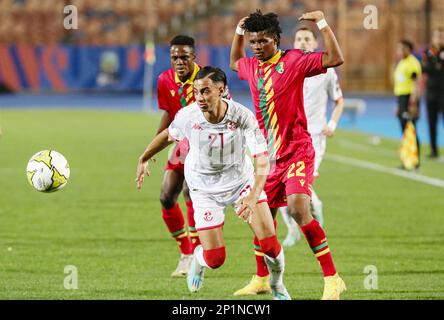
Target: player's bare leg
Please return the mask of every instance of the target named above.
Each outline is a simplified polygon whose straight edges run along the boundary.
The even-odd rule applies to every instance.
[[[181,253],[176,270],[170,275],[174,277],[182,277],[187,274],[192,257],[192,250],[191,245],[185,226],[184,218],[181,210],[177,202],[178,197],[181,193],[184,180],[183,174],[173,170],[166,170],[164,176],[161,188],[160,200],[162,207],[162,216],[172,236],[176,241],[179,246],[180,253]]]
[[[267,203],[263,202],[256,205],[255,211],[251,219],[250,225],[254,233],[259,240],[260,246],[264,253],[265,261],[270,273],[270,285],[272,290],[273,298],[276,300],[292,300],[286,289],[283,282],[283,275],[285,268],[285,263],[284,252],[282,247],[277,240],[273,218]]]
[[[328,245],[325,233],[318,221],[314,219],[310,213],[310,197],[305,194],[292,194],[287,197],[288,208],[289,212],[299,225],[307,240],[311,249],[321,265],[323,272],[325,284],[324,287],[323,300],[339,300],[342,292],[346,290],[345,284],[336,271]]]
[[[199,239],[200,237],[201,244],[196,247],[187,277],[187,283],[189,291],[194,293],[200,290],[203,285],[205,267],[215,269],[219,267],[224,263],[226,255],[223,235],[221,226],[213,229],[198,231]]]

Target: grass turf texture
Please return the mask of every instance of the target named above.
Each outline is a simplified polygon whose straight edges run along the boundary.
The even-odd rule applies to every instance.
[[[233,299],[232,293],[247,283],[255,271],[251,231],[228,210],[224,231],[227,249],[227,261],[219,270],[207,270],[204,288],[197,294],[188,293],[185,279],[172,279],[169,274],[175,269],[178,258],[178,249],[162,220],[158,198],[167,151],[159,155],[141,191],[136,190],[134,181],[137,158],[154,134],[160,116],[137,113],[73,110],[2,110],[2,134],[0,142],[0,299]],[[444,257],[442,253],[444,230],[442,219],[444,204],[443,189],[395,176],[338,163],[327,157],[324,161],[316,188],[324,204],[327,236],[337,268],[349,287],[343,299],[444,299]],[[318,299],[322,296],[323,284],[320,268],[304,240],[285,251],[287,263],[285,279],[288,290],[294,299]],[[27,162],[34,153],[44,149],[54,149],[65,155],[71,165],[71,177],[64,190],[51,194],[43,194],[33,190],[27,181],[25,171]],[[400,164],[396,153],[399,142],[383,139],[378,147],[369,144],[369,135],[339,131],[335,138],[329,140],[327,153],[348,156],[394,167]],[[78,269],[78,290],[64,290],[64,267],[72,264]],[[423,159],[421,173],[444,180],[444,164]],[[372,264],[378,269],[378,290],[364,289],[364,267]],[[278,236],[282,241],[287,231],[278,217]],[[268,295],[240,299],[272,299]]]

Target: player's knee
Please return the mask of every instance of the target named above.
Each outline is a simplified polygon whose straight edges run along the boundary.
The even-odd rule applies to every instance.
[[[288,206],[288,213],[295,219],[299,226],[300,225],[304,225],[309,218],[310,217],[309,206],[308,208],[304,205],[296,204],[292,206]]]
[[[272,235],[274,236],[269,237],[259,240],[261,251],[268,256],[274,258],[276,258],[279,254],[281,250],[281,246],[278,241],[276,235]]]
[[[169,209],[175,206],[176,202],[176,198],[168,193],[164,192],[162,192],[160,196],[160,202],[163,208],[168,209]]]
[[[225,247],[220,247],[218,248],[209,250],[205,250],[204,249],[203,254],[205,261],[210,268],[214,269],[218,268],[223,265],[224,261],[225,261],[226,255]]]

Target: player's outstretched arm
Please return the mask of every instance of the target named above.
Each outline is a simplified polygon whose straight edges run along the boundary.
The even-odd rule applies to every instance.
[[[267,155],[263,154],[256,157],[255,160],[255,183],[248,195],[240,200],[237,205],[238,209],[237,212],[240,218],[246,221],[251,222],[251,217],[253,213],[261,193],[263,190],[270,168],[269,161]]]
[[[174,141],[169,139],[168,129],[165,129],[155,137],[148,146],[143,153],[139,158],[137,167],[136,178],[135,180],[137,184],[137,188],[140,189],[144,181],[144,174],[150,175],[148,168],[148,162],[154,155],[158,153],[165,148]]]
[[[335,105],[332,114],[331,118],[327,125],[323,130],[322,132],[325,136],[329,137],[333,136],[337,125],[338,124],[340,119],[343,112],[344,104],[344,100],[342,97],[335,101]]]
[[[245,31],[243,27],[244,20],[248,17],[243,17],[239,22],[237,26],[235,34],[233,40],[230,53],[230,68],[234,71],[238,72],[238,60],[246,56],[245,49],[244,45],[245,45],[244,35]]]
[[[343,64],[344,60],[342,52],[339,45],[333,32],[326,22],[324,15],[322,11],[315,11],[311,12],[305,13],[299,18],[299,21],[305,20],[315,22],[318,26],[322,35],[324,41],[325,51],[322,58],[322,66],[325,68],[335,67]]]

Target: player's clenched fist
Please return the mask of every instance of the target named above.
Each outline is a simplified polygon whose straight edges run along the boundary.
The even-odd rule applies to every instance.
[[[325,18],[324,15],[325,14],[321,11],[313,11],[311,12],[305,13],[297,20],[301,21],[304,20],[309,21],[318,22]]]

